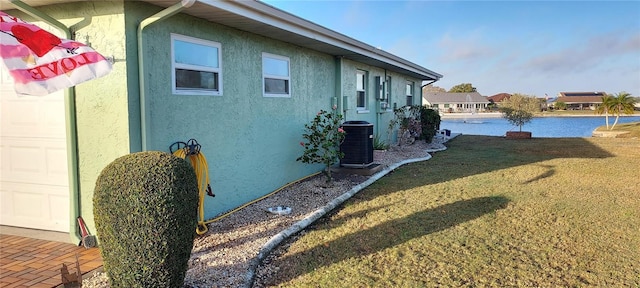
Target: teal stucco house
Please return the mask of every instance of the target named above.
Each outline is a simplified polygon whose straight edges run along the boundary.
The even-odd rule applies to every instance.
[[[322,166],[313,166],[294,161],[303,152],[300,144],[304,127],[321,109],[328,110],[335,105],[348,121],[361,120],[374,124],[374,133],[386,139],[387,127],[393,116],[392,108],[421,102],[421,86],[438,80],[443,76],[407,60],[258,1],[169,0],[109,1],[36,0],[1,0],[0,7],[2,11],[37,25],[59,36],[83,42],[113,61],[113,70],[109,75],[45,97],[17,97],[13,95],[9,77],[2,70],[2,158],[1,225],[66,232],[75,243],[79,236],[76,217],[81,215],[93,232],[92,199],[96,178],[105,166],[118,157],[134,152],[150,150],[169,151],[170,145],[177,141],[198,140],[208,161],[214,198],[205,197],[205,218],[209,219],[271,192],[289,182],[321,170]]]

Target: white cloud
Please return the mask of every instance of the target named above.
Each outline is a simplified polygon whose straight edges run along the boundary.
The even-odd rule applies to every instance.
[[[472,83],[482,95],[491,95],[503,92],[514,93],[522,93],[541,97],[545,94],[554,95],[562,91],[603,91],[611,93],[626,91],[640,96],[640,32],[631,31],[623,31],[607,32],[576,40],[561,39],[545,34],[520,36],[516,35],[503,39],[484,37],[480,30],[453,37],[451,33],[444,34],[434,46],[438,49],[435,66],[438,72],[444,74],[444,78],[434,85],[448,89],[460,83]]]
[[[443,62],[448,62],[452,61],[459,62],[478,62],[484,59],[496,56],[496,50],[483,40],[483,35],[480,30],[476,30],[464,35],[455,37],[448,33],[444,34],[437,43],[437,47],[441,52],[438,58],[438,61]]]

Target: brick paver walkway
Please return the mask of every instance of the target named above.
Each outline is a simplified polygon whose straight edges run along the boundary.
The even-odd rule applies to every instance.
[[[70,273],[76,273],[76,255],[77,255],[82,273],[84,274],[102,266],[102,259],[98,247],[89,249],[68,243],[49,241],[24,237],[0,234],[0,287],[6,288],[13,287],[55,287],[62,284],[61,273],[62,263],[67,264]]]

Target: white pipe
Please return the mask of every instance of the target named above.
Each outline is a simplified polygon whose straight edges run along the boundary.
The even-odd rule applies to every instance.
[[[145,68],[144,61],[143,30],[148,26],[159,21],[161,21],[173,15],[178,13],[184,9],[191,7],[197,0],[183,0],[145,19],[141,21],[138,27],[137,32],[138,60],[139,81],[140,117],[141,151],[147,151],[147,135],[148,129],[146,107]]]

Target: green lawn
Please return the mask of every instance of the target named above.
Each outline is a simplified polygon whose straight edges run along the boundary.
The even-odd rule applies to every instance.
[[[629,132],[629,133],[618,135],[617,138],[640,138],[640,122],[630,122],[632,123],[616,124],[612,131],[625,131]],[[601,126],[596,129],[596,130],[601,131],[609,131],[606,126]],[[612,125],[614,120],[610,120],[610,125]]]
[[[449,150],[435,154],[431,160],[404,166],[365,189],[334,212],[297,237],[270,265],[280,268],[268,285],[288,287],[457,287],[462,286],[577,287],[640,287],[640,143],[639,139],[553,138],[522,140],[507,140],[500,137],[460,136],[448,143]]]

